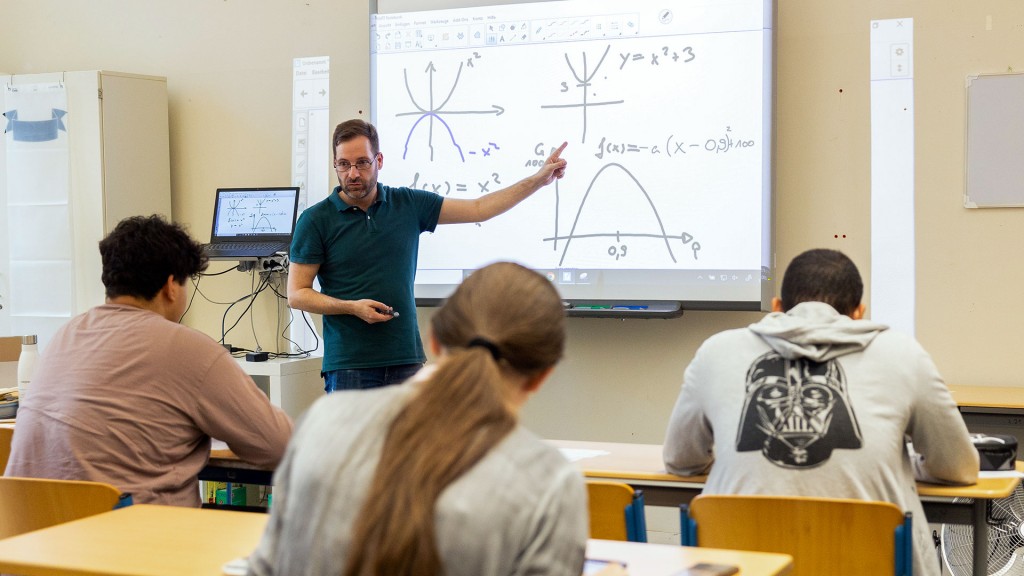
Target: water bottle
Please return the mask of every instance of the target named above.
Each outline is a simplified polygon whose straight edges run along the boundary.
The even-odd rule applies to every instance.
[[[24,402],[33,377],[38,357],[37,335],[28,335],[22,337],[22,345],[17,367],[17,375],[19,399],[19,405]]]

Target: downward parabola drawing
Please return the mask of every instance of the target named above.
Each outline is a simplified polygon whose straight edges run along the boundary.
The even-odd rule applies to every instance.
[[[626,168],[618,163],[609,163],[600,168],[589,184],[581,200],[568,235],[560,236],[557,229],[558,209],[555,216],[556,224],[555,235],[544,240],[553,242],[556,251],[560,240],[565,240],[558,266],[563,266],[568,258],[570,247],[584,239],[610,238],[619,243],[625,238],[657,239],[664,243],[665,252],[673,263],[677,262],[671,241],[678,240],[683,245],[690,244],[696,259],[700,246],[689,233],[683,232],[678,235],[667,234],[656,205],[647,191],[637,178]],[[625,185],[614,191],[598,185],[616,173],[626,176]],[[623,215],[629,219],[623,222]],[[616,170],[606,173],[610,169]]]

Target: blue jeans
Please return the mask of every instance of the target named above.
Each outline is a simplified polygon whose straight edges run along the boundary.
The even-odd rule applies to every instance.
[[[325,388],[326,393],[341,390],[368,389],[402,383],[418,371],[424,365],[418,363],[411,364],[371,368],[353,369],[342,369],[324,372]]]

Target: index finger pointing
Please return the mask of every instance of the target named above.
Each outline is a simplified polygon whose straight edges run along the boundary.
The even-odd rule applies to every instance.
[[[567,147],[567,142],[564,142],[549,156],[548,161],[551,162],[556,161],[559,159],[561,152]]]

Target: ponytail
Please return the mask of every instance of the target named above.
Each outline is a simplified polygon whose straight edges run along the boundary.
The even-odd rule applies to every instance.
[[[446,358],[400,411],[389,429],[368,495],[355,523],[343,575],[348,576],[429,576],[444,572],[436,541],[434,508],[442,491],[468,471],[515,428],[517,418],[512,410],[513,383],[522,381],[506,375],[535,376],[559,360],[564,346],[564,313],[557,293],[545,278],[517,264],[499,263],[480,269],[467,279],[431,320],[433,335],[446,350]],[[507,306],[506,302],[522,302],[529,311]]]

